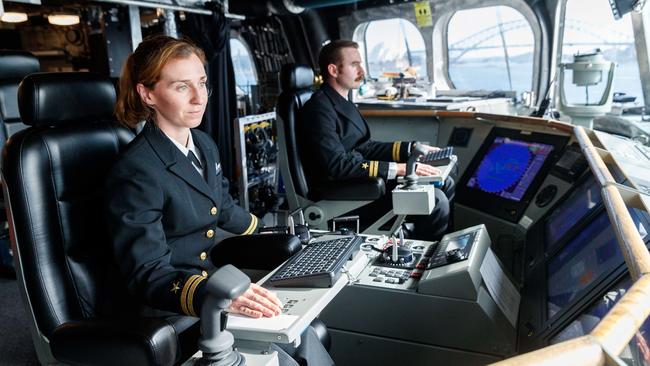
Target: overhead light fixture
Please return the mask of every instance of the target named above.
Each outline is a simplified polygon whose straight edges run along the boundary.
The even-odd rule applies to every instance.
[[[19,23],[24,22],[28,20],[28,16],[26,13],[18,12],[5,12],[0,18],[1,22],[12,23]]]
[[[51,14],[47,16],[49,23],[55,25],[63,26],[67,26],[79,24],[80,20],[79,15],[71,14],[57,13],[59,14]]]

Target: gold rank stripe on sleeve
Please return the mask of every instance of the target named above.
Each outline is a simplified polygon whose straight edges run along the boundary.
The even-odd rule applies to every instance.
[[[376,177],[378,173],[378,166],[379,162],[377,161],[369,161],[369,177]]]
[[[181,295],[181,309],[185,314],[193,316],[197,316],[194,310],[193,305],[193,301],[194,293],[199,283],[205,279],[205,277],[198,275],[192,275],[186,282],[183,288]]]
[[[253,233],[256,228],[258,224],[258,220],[256,216],[252,214],[250,214],[251,218],[251,222],[249,226],[241,235],[249,235]]]
[[[393,143],[392,152],[392,160],[397,162],[398,160],[399,162],[400,155],[401,141],[397,141]]]

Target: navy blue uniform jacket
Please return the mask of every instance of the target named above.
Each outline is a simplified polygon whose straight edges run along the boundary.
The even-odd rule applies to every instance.
[[[325,82],[312,96],[302,109],[300,122],[297,127],[298,131],[298,143],[303,161],[303,167],[310,183],[316,184],[353,178],[370,177],[380,177],[386,180],[390,161],[403,162],[408,158],[408,142],[379,142],[371,140],[370,133],[367,123],[361,115],[355,105],[343,97]]]
[[[217,147],[208,135],[198,130],[192,130],[193,141],[203,155],[204,179],[175,145],[152,123],[147,123],[144,129],[128,146],[110,172],[107,185],[108,225],[112,238],[113,248],[118,267],[126,280],[129,290],[147,305],[159,309],[196,316],[200,310],[204,294],[205,279],[214,267],[208,257],[209,249],[221,239],[216,231],[217,227],[236,234],[251,234],[257,230],[258,219],[235,204],[228,192],[228,181],[222,175]]]

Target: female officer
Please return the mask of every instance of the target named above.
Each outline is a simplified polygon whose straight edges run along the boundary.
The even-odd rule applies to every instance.
[[[144,40],[128,58],[120,79],[120,91],[115,112],[120,121],[133,128],[142,121],[146,121],[144,129],[127,147],[110,172],[107,187],[108,222],[118,265],[132,293],[138,295],[154,314],[160,310],[196,316],[200,311],[204,297],[206,279],[213,266],[207,255],[209,249],[221,239],[216,233],[217,228],[237,234],[247,235],[255,232],[260,224],[256,217],[234,204],[228,193],[228,182],[222,175],[217,147],[208,135],[195,129],[201,122],[209,94],[204,66],[205,58],[203,51],[188,41],[164,36],[155,36]],[[252,283],[245,293],[232,301],[229,311],[253,317],[272,317],[281,313],[282,304],[275,294]],[[289,345],[275,347],[281,364],[297,364],[292,358],[308,365],[329,365],[334,364],[310,326],[302,335],[300,348],[294,349]]]
[[[130,143],[110,173],[107,186],[108,198],[108,220],[118,265],[132,293],[137,294],[148,307],[195,316],[199,313],[204,296],[204,287],[209,271],[214,268],[207,254],[212,246],[221,239],[216,233],[217,228],[243,235],[254,233],[259,225],[258,219],[235,204],[228,193],[228,181],[222,176],[217,148],[208,135],[193,128],[200,124],[208,98],[207,78],[204,68],[205,57],[203,51],[189,42],[165,36],[154,36],[143,41],[127,61],[120,80],[120,91],[115,111],[119,120],[132,128],[141,121],[146,121],[143,131]],[[230,311],[253,317],[270,317],[280,314],[282,305],[274,294],[253,283],[246,292],[231,303]]]

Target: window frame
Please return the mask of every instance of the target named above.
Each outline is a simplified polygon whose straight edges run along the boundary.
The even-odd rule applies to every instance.
[[[650,29],[644,25],[650,24],[650,12],[647,5],[641,14],[635,12],[631,12],[631,18],[635,48],[639,70],[639,74],[644,103],[646,110],[650,108],[650,63],[648,53],[648,38],[650,38]],[[562,62],[564,30],[566,11],[566,7],[569,0],[558,0],[555,16],[556,21],[554,27],[553,48],[551,68],[551,74],[556,79],[558,70]],[[552,90],[552,99],[556,105],[559,97],[559,83],[555,82],[555,86]]]
[[[512,8],[520,13],[528,23],[533,34],[533,63],[531,72],[532,74],[530,90],[535,92],[536,96],[535,99],[539,98],[540,88],[540,81],[546,79],[544,73],[545,69],[541,69],[543,56],[542,43],[542,29],[535,14],[528,4],[522,0],[484,0],[479,7],[473,2],[470,4],[464,2],[456,8],[442,15],[438,20],[434,26],[433,37],[433,48],[441,50],[443,52],[434,53],[433,65],[434,64],[433,76],[435,83],[437,89],[455,89],[455,86],[449,74],[449,61],[448,38],[449,24],[452,18],[457,12],[461,11],[500,6],[504,6]]]
[[[257,65],[251,48],[242,36],[237,32],[231,32],[229,39],[229,42],[234,39],[238,40],[241,43],[248,53],[251,64],[253,68],[253,75],[257,84],[253,85],[260,85],[259,74],[258,75]],[[234,64],[232,58],[233,57],[232,50],[231,46],[230,55],[230,60],[233,65],[233,72],[234,70]],[[250,90],[247,94],[248,94],[250,99],[252,96]],[[236,75],[235,77],[235,85],[236,83]]]

